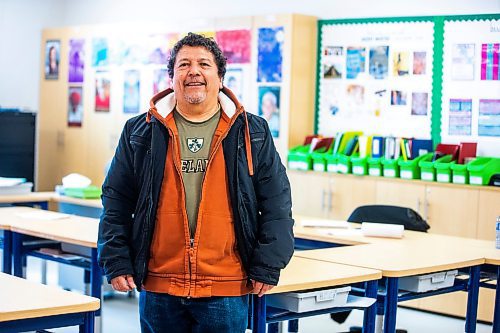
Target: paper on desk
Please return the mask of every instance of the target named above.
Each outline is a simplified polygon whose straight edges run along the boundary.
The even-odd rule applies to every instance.
[[[375,303],[376,299],[372,298],[363,297],[351,295],[349,294],[345,305],[351,307],[362,308],[366,308],[370,306]]]
[[[361,229],[357,229],[351,228],[350,229],[346,229],[328,230],[323,229],[321,230],[317,230],[317,233],[325,235],[336,236],[362,236]]]
[[[40,210],[36,210],[38,211],[34,211],[18,213],[16,215],[23,218],[27,219],[38,220],[43,220],[47,221],[52,220],[62,219],[70,217],[70,215],[68,214],[59,213],[50,211]]]
[[[404,233],[404,226],[402,225],[391,224],[379,223],[373,223],[363,222],[361,226],[361,231],[364,236],[380,237],[397,238],[402,238]]]
[[[349,223],[346,221],[335,220],[315,219],[305,219],[300,221],[301,226],[306,227],[315,227],[336,228],[345,228],[345,229],[349,228]]]
[[[0,177],[0,187],[8,187],[18,185],[23,183],[27,181],[26,180],[25,178],[12,178]]]

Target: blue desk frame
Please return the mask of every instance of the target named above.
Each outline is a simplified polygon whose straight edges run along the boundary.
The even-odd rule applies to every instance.
[[[347,307],[337,307],[301,313],[296,313],[285,310],[277,309],[266,306],[266,295],[259,297],[256,295],[252,295],[252,303],[253,309],[251,317],[252,325],[252,331],[255,333],[266,333],[266,324],[269,323],[269,324],[288,320],[295,320],[306,317],[324,314],[347,311],[348,310],[358,309],[359,308]],[[363,324],[363,333],[375,333],[376,302],[365,310]],[[365,282],[365,297],[376,298],[377,294],[378,280],[373,280]]]
[[[33,331],[79,325],[79,333],[94,333],[94,325],[95,311],[88,311],[90,312],[85,312],[65,314],[58,315],[24,319],[13,320],[11,321],[0,322],[0,333],[13,333],[18,332]]]

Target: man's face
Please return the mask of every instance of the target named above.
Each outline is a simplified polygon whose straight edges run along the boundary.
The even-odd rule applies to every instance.
[[[176,98],[179,102],[186,102],[190,104],[198,104],[215,99],[217,100],[218,93],[222,86],[222,81],[218,74],[218,68],[212,53],[205,48],[200,46],[195,47],[187,46],[183,46],[177,54],[174,66],[173,87]]]

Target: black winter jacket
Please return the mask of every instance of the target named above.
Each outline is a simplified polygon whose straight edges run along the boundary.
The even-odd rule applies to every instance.
[[[238,251],[247,274],[250,279],[273,285],[277,285],[280,272],[288,263],[293,253],[294,245],[290,186],[284,167],[276,150],[266,120],[247,113],[254,170],[254,175],[250,177],[245,150],[245,116],[243,112],[237,118],[223,142],[223,146],[231,200]],[[107,176],[102,188],[103,211],[99,226],[98,249],[99,263],[109,281],[119,275],[132,274],[139,289],[147,273],[150,247],[155,226],[157,208],[163,178],[169,135],[165,127],[154,117],[148,124],[145,113],[130,119],[125,125]]]

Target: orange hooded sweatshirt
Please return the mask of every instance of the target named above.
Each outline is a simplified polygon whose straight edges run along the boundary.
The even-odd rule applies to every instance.
[[[246,120],[246,113],[230,90],[225,87],[219,95],[219,100],[222,109],[221,116],[213,137],[207,169],[203,180],[194,241],[191,245],[185,202],[185,195],[180,164],[179,141],[177,129],[172,112],[176,103],[173,91],[169,89],[160,93],[152,98],[147,120],[152,116],[158,119],[168,130],[170,139],[168,144],[164,175],[157,212],[157,216],[148,265],[148,275],[144,284],[145,290],[186,297],[236,296],[249,293],[252,289],[249,283],[237,251],[234,224],[229,192],[222,142],[237,117],[243,112]],[[250,147],[250,139],[247,122],[245,137],[249,172],[253,175],[253,170]]]

